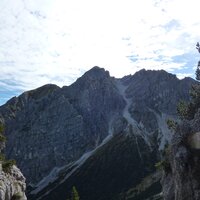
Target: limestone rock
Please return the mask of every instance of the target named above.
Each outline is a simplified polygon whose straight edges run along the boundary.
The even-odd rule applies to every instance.
[[[12,166],[9,173],[5,173],[2,169],[1,163],[0,165],[1,166],[0,173],[0,200],[9,200],[14,199],[23,200],[27,200],[25,193],[26,188],[25,179],[25,178],[18,168],[16,166]]]
[[[189,143],[190,148],[198,150],[199,149],[200,151],[200,132],[198,132],[191,134],[188,138],[188,145]]]

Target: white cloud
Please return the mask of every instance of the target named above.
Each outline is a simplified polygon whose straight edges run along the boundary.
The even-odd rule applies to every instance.
[[[60,86],[70,84],[87,70],[96,65],[103,67],[110,71],[112,76],[120,77],[128,74],[132,74],[136,71],[142,68],[151,69],[164,69],[168,71],[175,72],[192,61],[185,58],[186,53],[192,56],[197,56],[194,46],[199,39],[199,2],[195,0],[186,1],[176,0],[86,0],[41,0],[1,0],[0,5],[0,43],[0,66],[1,72],[0,76],[1,86],[9,88],[25,90],[34,88],[50,82]],[[183,61],[177,60],[177,56],[183,57]]]

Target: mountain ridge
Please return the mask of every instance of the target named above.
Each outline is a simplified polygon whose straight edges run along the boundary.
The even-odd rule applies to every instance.
[[[126,138],[133,138],[132,142],[128,145],[134,145],[136,154],[141,158],[145,155],[139,153],[141,148],[145,149],[146,154],[152,158],[148,165],[152,166],[160,156],[159,149],[162,150],[169,141],[171,137],[170,132],[167,128],[166,121],[169,118],[176,119],[176,104],[181,99],[189,100],[189,88],[196,81],[189,79],[179,80],[175,76],[164,71],[150,71],[142,70],[133,75],[126,76],[121,79],[110,77],[109,72],[102,68],[94,67],[86,73],[71,85],[60,88],[54,85],[47,85],[25,93],[9,101],[4,105],[0,107],[0,117],[5,123],[8,142],[7,155],[17,160],[20,168],[26,177],[29,185],[33,187],[29,189],[30,193],[37,188],[37,184],[51,173],[53,169],[63,167],[77,162],[84,154],[90,156],[84,160],[83,166],[88,166],[88,160],[91,156],[95,156],[96,152],[90,155],[86,153],[91,152],[100,146],[106,140],[106,144],[111,144],[115,137],[122,134]],[[82,195],[86,195],[85,199],[89,200],[89,194],[82,191]],[[121,155],[120,151],[115,150],[116,155]],[[136,161],[129,163],[130,167]],[[116,194],[123,192],[118,190]],[[145,178],[142,175],[139,179]],[[107,155],[102,154],[102,158]],[[106,168],[110,166],[102,165]],[[82,175],[82,165],[80,171]],[[69,177],[74,177],[73,175],[76,171]],[[123,183],[120,188],[124,188]],[[99,187],[97,191],[101,192]],[[110,146],[111,149],[115,148]]]

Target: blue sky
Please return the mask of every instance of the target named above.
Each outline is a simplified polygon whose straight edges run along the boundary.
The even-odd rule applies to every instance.
[[[0,105],[4,103],[10,98],[23,92],[40,86],[49,83],[53,83],[61,86],[71,84],[86,71],[95,66],[99,66],[104,68],[109,71],[112,76],[121,77],[125,75],[132,74],[143,68],[150,69],[163,69],[169,72],[174,73],[180,78],[187,76],[193,76],[199,56],[195,48],[196,42],[199,41],[199,29],[200,25],[199,14],[199,0],[193,0],[97,0],[0,0],[0,67],[1,71],[0,76]]]

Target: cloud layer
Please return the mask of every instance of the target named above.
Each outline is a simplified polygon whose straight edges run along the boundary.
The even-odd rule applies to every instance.
[[[121,77],[128,74],[132,74],[142,68],[151,69],[164,69],[170,72],[175,73],[180,77],[187,75],[191,76],[194,72],[198,56],[194,46],[199,39],[199,32],[198,27],[200,26],[198,4],[197,0],[184,1],[178,0],[103,0],[75,0],[71,1],[67,0],[1,0],[0,5],[0,67],[1,71],[0,76],[0,104],[12,95],[17,94],[25,90],[32,89],[48,83],[54,83],[60,86],[70,84],[87,70],[96,65],[103,67],[110,71],[112,76]]]

